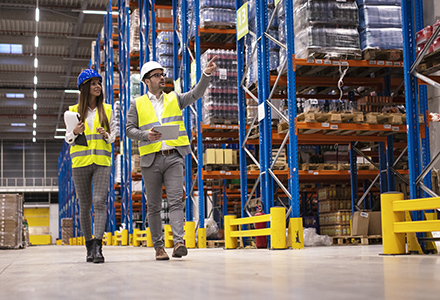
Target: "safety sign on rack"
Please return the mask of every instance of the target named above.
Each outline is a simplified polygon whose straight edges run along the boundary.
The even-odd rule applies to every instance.
[[[237,11],[237,40],[238,40],[245,36],[248,32],[248,4],[246,1]]]

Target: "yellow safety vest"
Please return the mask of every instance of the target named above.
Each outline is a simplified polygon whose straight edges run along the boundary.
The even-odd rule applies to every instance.
[[[97,127],[101,127],[97,108],[94,120],[93,130],[90,129],[86,121],[85,122],[85,129],[84,133],[86,137],[88,146],[74,145],[70,146],[70,152],[72,163],[72,168],[83,167],[94,164],[102,166],[111,166],[111,157],[112,153],[111,144],[108,144],[97,131]],[[111,104],[104,104],[105,112],[110,123],[112,109]],[[73,112],[78,112],[78,104],[69,107],[69,110]]]
[[[189,145],[189,140],[183,120],[182,113],[178,103],[176,93],[172,92],[164,95],[163,104],[162,122],[159,122],[152,104],[150,100],[146,94],[136,99],[136,107],[138,115],[138,123],[139,129],[147,131],[158,125],[170,125],[175,124],[179,125],[179,137],[175,140],[165,140],[166,145],[174,147]],[[152,142],[148,141],[139,141],[139,151],[141,156],[160,151],[161,149],[162,141],[156,141]]]

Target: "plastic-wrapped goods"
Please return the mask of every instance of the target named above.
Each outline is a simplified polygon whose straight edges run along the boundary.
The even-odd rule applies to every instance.
[[[279,21],[284,20],[285,22],[285,9],[284,0],[280,0],[277,6],[278,6],[277,10],[278,9],[277,13],[278,19]]]
[[[275,13],[274,17],[273,15],[272,24],[271,22],[270,27],[274,27],[275,28],[279,26],[279,22],[277,13]],[[270,7],[268,7],[268,20],[267,18],[268,22],[269,22],[271,18],[273,13],[274,13],[274,8]]]
[[[173,55],[173,44],[163,43],[157,45],[157,53],[160,55]]]
[[[270,50],[275,50],[280,48],[280,46],[268,38],[268,45]],[[270,29],[268,32],[269,35],[274,38],[278,40],[279,33],[278,30],[274,29]]]
[[[252,56],[252,52],[253,50],[256,46],[256,38],[250,35],[246,35],[245,38],[246,49],[245,52],[246,61],[246,65],[250,65],[249,66],[246,76],[247,80],[246,82],[246,86],[248,87],[258,80],[258,67],[257,52],[255,51],[253,58]]]
[[[377,49],[403,49],[402,28],[366,28],[360,32],[361,50],[374,48]]]
[[[316,228],[308,227],[310,228],[304,228],[303,231],[304,242],[304,246],[308,247],[319,246],[330,246],[334,243],[331,237],[326,235],[318,235],[316,232]]]
[[[355,56],[359,54],[360,50],[359,39],[359,34],[357,30],[353,28],[328,28],[316,26],[311,26],[301,31],[296,34],[295,42],[296,58],[305,58],[315,51],[321,53],[326,53],[330,56],[351,55]]]
[[[156,42],[158,45],[163,44],[173,44],[173,39],[174,35],[173,32],[163,31],[157,35]]]
[[[401,7],[397,6],[370,6],[364,5],[359,8],[359,16],[360,24],[359,26],[361,30],[367,27],[372,28],[402,28],[401,11]]]
[[[174,69],[173,67],[169,67],[164,69],[165,78],[173,78],[174,76]]]
[[[208,49],[201,57],[201,65],[203,69],[212,57],[217,56],[216,63],[218,67],[216,72],[211,75],[211,82],[202,99],[203,111],[202,109],[203,122],[206,124],[211,124],[220,122],[235,123],[238,121],[238,92],[236,51],[228,50],[220,50]]]
[[[234,9],[235,11],[235,0],[200,0],[199,4],[200,8],[211,7],[221,8]]]
[[[173,56],[165,55],[159,55],[158,61],[160,65],[164,67],[164,68],[173,67]]]
[[[234,27],[236,24],[236,11],[231,9],[217,8],[204,8],[200,10],[200,27],[203,28],[208,27],[223,26]]]
[[[130,47],[129,49],[130,53],[139,53],[140,49],[139,30],[139,10],[135,9],[130,16]]]
[[[249,31],[256,33],[256,1],[254,0],[249,0],[248,3],[248,27]]]
[[[272,48],[269,52],[269,70],[271,71],[275,71],[278,69],[279,63],[279,50],[272,50]]]
[[[401,0],[356,0],[357,4],[359,7],[363,5],[392,5],[401,6]]]
[[[348,1],[347,2],[315,0],[309,0],[294,11],[294,18],[295,32],[303,29],[311,25],[352,26],[356,26],[359,24],[358,17],[358,9],[356,3]]]
[[[114,104],[114,109],[113,109],[115,121],[117,125],[116,128],[116,137],[119,137],[120,135],[120,121],[121,123],[120,114],[120,103],[119,101],[115,101]]]
[[[130,95],[133,97],[139,97],[140,95],[140,74],[134,74],[130,76]]]
[[[121,184],[121,154],[118,154],[115,159],[115,175],[114,173],[115,183]]]
[[[281,43],[285,44],[286,42],[286,27],[285,20],[280,20],[278,30],[278,39]]]

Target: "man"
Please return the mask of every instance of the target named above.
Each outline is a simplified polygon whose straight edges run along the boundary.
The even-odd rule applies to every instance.
[[[210,82],[210,76],[217,68],[214,57],[207,65],[199,82],[191,91],[181,94],[173,92],[166,94],[163,91],[165,87],[164,69],[159,63],[152,61],[145,63],[141,70],[141,80],[148,88],[148,93],[134,100],[131,104],[128,114],[126,128],[128,137],[134,140],[139,140],[139,150],[141,157],[141,169],[147,196],[147,211],[148,221],[156,254],[156,260],[168,260],[169,258],[164,248],[164,240],[162,229],[161,211],[162,207],[162,186],[165,185],[170,215],[170,223],[173,233],[174,247],[172,257],[179,258],[188,254],[183,240],[184,232],[183,177],[184,157],[191,152],[189,139],[183,121],[182,110],[202,97]],[[162,134],[154,130],[154,126],[175,124],[179,125],[179,138],[174,140],[159,141]]]

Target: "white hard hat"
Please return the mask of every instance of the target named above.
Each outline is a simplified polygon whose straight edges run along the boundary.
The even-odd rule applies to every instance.
[[[149,61],[142,66],[141,71],[140,78],[143,83],[144,77],[144,76],[151,71],[156,69],[160,69],[164,70],[164,69],[158,62],[154,61]]]

